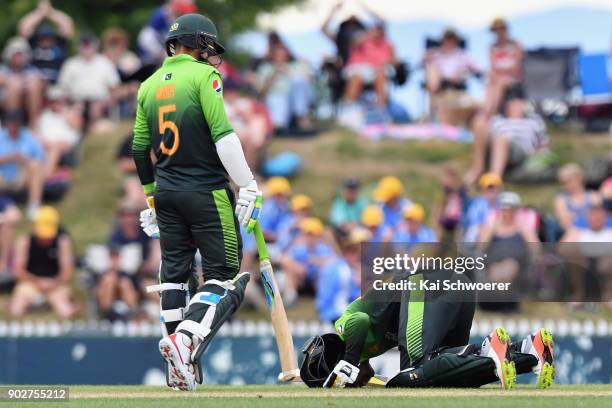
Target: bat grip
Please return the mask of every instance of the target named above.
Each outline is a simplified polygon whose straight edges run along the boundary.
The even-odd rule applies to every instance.
[[[259,222],[256,222],[254,229],[255,238],[256,242],[260,261],[267,260],[269,259],[269,255],[267,249],[265,239]]]

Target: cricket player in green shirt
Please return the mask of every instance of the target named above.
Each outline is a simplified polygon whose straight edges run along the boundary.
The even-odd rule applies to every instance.
[[[304,358],[300,370],[301,379],[310,387],[364,387],[375,373],[368,361],[397,346],[400,353],[400,372],[386,383],[386,387],[477,387],[498,381],[504,389],[512,388],[517,375],[534,371],[538,377],[538,388],[547,388],[553,383],[554,375],[552,335],[544,328],[524,338],[522,342],[513,344],[504,329],[497,328],[479,344],[468,344],[469,336],[474,312],[474,303],[467,297],[460,299],[446,293],[430,295],[419,290],[401,292],[401,299],[392,299],[385,301],[369,292],[348,305],[344,313],[335,323],[336,332],[313,337],[303,349]],[[433,272],[431,279],[448,278],[449,274],[443,271]],[[409,279],[417,281],[424,275],[416,274]]]
[[[249,277],[247,272],[239,274],[242,257],[242,247],[239,224],[246,226],[259,215],[254,202],[261,199],[261,193],[245,159],[239,139],[234,132],[225,112],[222,80],[216,67],[220,62],[224,48],[219,42],[216,26],[207,17],[197,14],[187,14],[180,17],[171,25],[166,40],[167,58],[159,69],[141,85],[139,90],[133,142],[133,155],[149,207],[141,213],[141,225],[148,236],[159,237],[162,254],[159,284],[147,289],[160,292],[161,304],[160,318],[165,336],[159,341],[159,349],[168,366],[167,381],[169,386],[183,390],[192,390],[203,380],[199,358],[218,329],[241,304]],[[201,253],[205,283],[194,294],[188,291],[196,249]],[[230,179],[240,188],[237,201],[229,183]],[[150,153],[152,149],[156,157],[154,165]]]

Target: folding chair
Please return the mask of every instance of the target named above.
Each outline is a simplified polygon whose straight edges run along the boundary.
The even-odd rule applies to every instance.
[[[611,129],[612,107],[612,86],[610,78],[608,76],[608,55],[604,53],[598,54],[582,54],[579,58],[579,69],[582,98],[577,109],[578,118],[584,120],[586,130],[593,132],[604,132]]]

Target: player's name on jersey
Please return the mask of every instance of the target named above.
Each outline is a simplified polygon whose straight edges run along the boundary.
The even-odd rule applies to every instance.
[[[387,282],[383,280],[374,280],[372,283],[372,288],[377,291],[403,291],[407,290],[411,291],[415,291],[419,290],[424,291],[487,291],[491,292],[496,291],[509,291],[511,287],[511,283],[495,282],[467,282],[449,279],[438,279],[434,280],[426,279],[422,279],[418,281],[406,280]]]

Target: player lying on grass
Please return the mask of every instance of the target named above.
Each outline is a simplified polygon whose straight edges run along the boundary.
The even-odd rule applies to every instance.
[[[386,383],[386,387],[477,387],[499,381],[504,389],[510,389],[516,381],[516,375],[534,371],[538,377],[538,388],[547,388],[552,384],[554,376],[552,335],[545,329],[537,331],[518,343],[512,343],[504,328],[497,328],[479,344],[468,344],[470,331],[475,309],[474,296],[458,298],[451,293],[414,291],[401,292],[401,299],[383,301],[380,296],[370,292],[350,304],[335,324],[336,332],[314,337],[304,348],[300,372],[302,380],[310,387],[358,387],[366,385],[375,374],[368,360],[398,346],[400,353],[400,372]],[[466,276],[444,271],[428,273],[427,278],[467,280]],[[409,278],[417,282],[423,275],[417,274]]]
[[[207,18],[198,14],[184,14],[171,25],[166,39],[167,59],[140,87],[134,128],[133,155],[150,208],[141,214],[141,224],[148,235],[160,238],[162,257],[160,284],[147,289],[161,293],[161,323],[166,336],[160,340],[159,349],[168,366],[167,385],[183,390],[193,390],[202,380],[200,356],[220,327],[241,304],[249,277],[248,272],[239,273],[242,256],[242,246],[238,222],[246,226],[257,217],[258,211],[254,211],[255,201],[262,196],[245,159],[239,139],[234,132],[225,112],[220,74],[215,67],[220,63],[224,49],[218,40],[216,26]],[[188,281],[192,275],[192,264],[196,250],[201,251],[205,282],[190,298]],[[240,188],[237,202],[229,183],[230,177]],[[157,158],[154,166],[150,154],[152,148]]]

